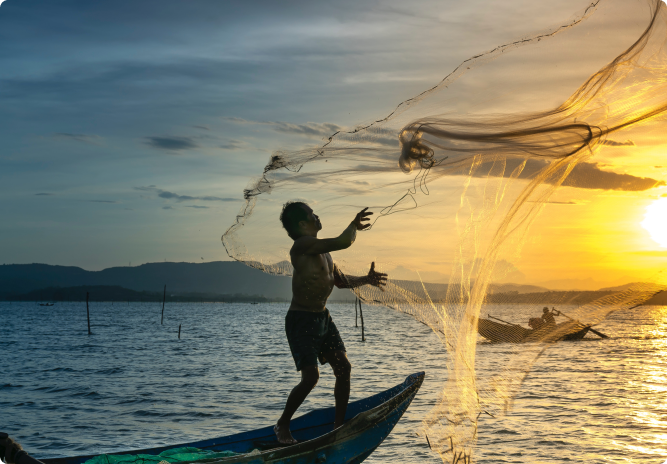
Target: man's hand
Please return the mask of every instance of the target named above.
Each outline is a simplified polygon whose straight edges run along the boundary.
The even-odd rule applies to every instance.
[[[367,223],[366,224],[362,223],[365,221],[369,221],[369,216],[373,214],[372,212],[367,212],[368,207],[366,207],[356,215],[355,219],[353,220],[353,224],[355,225],[357,230],[364,230],[372,226]]]
[[[386,286],[387,274],[383,273],[376,272],[374,268],[375,264],[376,263],[372,262],[369,272],[367,276],[368,282],[370,285],[378,287],[382,291],[384,291],[383,286]]]

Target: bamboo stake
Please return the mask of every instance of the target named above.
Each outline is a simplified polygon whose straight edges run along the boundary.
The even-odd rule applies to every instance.
[[[355,297],[355,327],[358,327],[358,308],[357,306],[358,298]]]
[[[161,321],[161,325],[163,325],[164,315],[164,310],[166,298],[166,283],[164,287],[163,300],[162,314]]]
[[[361,320],[362,328],[362,342],[365,342],[365,331],[363,314],[361,302],[361,299],[358,299],[359,309],[360,316]]]
[[[179,324],[178,337],[178,339],[180,339],[181,331],[181,324]]]
[[[88,335],[92,335],[92,333],[90,327],[90,322],[89,303],[89,292],[87,292],[86,295],[86,301],[87,315],[88,331]]]

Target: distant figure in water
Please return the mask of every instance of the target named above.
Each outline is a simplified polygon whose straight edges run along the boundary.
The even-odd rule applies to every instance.
[[[541,317],[546,325],[549,326],[555,326],[556,322],[553,314],[549,309],[548,307],[544,307],[543,310],[543,314]]]
[[[294,243],[290,251],[291,262],[294,269],[292,283],[293,298],[285,319],[285,331],[297,371],[301,371],[301,381],[289,394],[284,411],[274,428],[278,441],[282,444],[293,444],[297,442],[290,433],[290,422],[293,415],[319,380],[318,360],[323,364],[330,363],[336,378],[334,393],[336,407],[334,429],[343,425],[349,399],[351,366],[347,358],[344,344],[325,304],[335,285],[339,288],[353,288],[369,284],[381,288],[386,284],[386,274],[374,271],[374,261],[367,276],[345,276],[333,262],[330,252],[347,249],[354,243],[357,231],[367,229],[371,224],[364,224],[373,213],[364,208],[338,237],[319,240],[317,236],[322,227],[319,218],[308,205],[302,202],[289,202],[284,205],[280,218],[283,226]]]

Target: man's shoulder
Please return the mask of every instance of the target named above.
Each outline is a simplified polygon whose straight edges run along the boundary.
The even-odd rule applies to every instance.
[[[290,250],[290,257],[303,256],[319,256],[309,253],[308,254],[309,247],[313,246],[313,242],[317,242],[319,239],[315,237],[309,236],[303,236],[298,238],[294,241]],[[319,254],[329,256],[328,252],[324,253]]]
[[[305,254],[303,252],[305,247],[309,242],[307,239],[310,237],[300,237],[296,239],[295,239],[290,250],[290,254],[292,257],[301,255]]]
[[[309,236],[301,236],[296,239],[295,238],[293,242],[292,249],[293,249],[297,248],[306,244],[312,243],[314,241],[319,240],[315,237]]]

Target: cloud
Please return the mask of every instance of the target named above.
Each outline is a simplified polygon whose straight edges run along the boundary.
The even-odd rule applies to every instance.
[[[182,195],[156,188],[155,186],[151,186],[147,187],[135,187],[136,190],[143,191],[155,192],[158,197],[169,200],[175,200],[176,202],[195,201],[213,201],[230,202],[243,201],[240,199],[227,197],[205,196],[196,196]]]
[[[270,126],[275,131],[285,133],[300,135],[308,137],[327,138],[331,136],[335,133],[340,131],[344,128],[333,123],[322,123],[308,122],[304,124],[296,124],[279,121],[252,121],[241,118],[233,117],[227,117],[225,119],[238,124],[253,124]]]
[[[309,138],[326,139],[335,135],[342,138],[350,135],[343,131],[351,131],[352,129],[343,127],[333,123],[319,123],[309,122],[302,124],[296,124],[279,121],[253,121],[235,117],[227,117],[226,120],[239,124],[253,124],[270,126],[274,131],[278,132],[304,136]],[[398,135],[396,131],[392,129],[378,128],[373,131],[374,137],[368,141],[372,145],[379,145],[394,148],[398,148],[399,144]]]
[[[87,200],[88,202],[97,203],[107,203],[114,204],[118,203],[117,201],[107,200]]]
[[[190,205],[185,206],[189,208],[204,209],[209,209],[209,207],[208,206]]]
[[[170,210],[174,208],[170,206],[163,206],[162,209],[166,210]]]
[[[206,125],[193,125],[192,127],[194,128],[201,129],[203,130],[210,131],[210,127]]]
[[[71,140],[84,143],[99,145],[104,139],[98,135],[92,134],[87,134],[65,133],[54,133],[52,136],[53,138]]]
[[[634,142],[630,140],[627,140],[623,142],[619,142],[611,140],[603,140],[599,143],[603,145],[614,146],[635,146]]]
[[[239,149],[244,148],[244,143],[245,142],[237,140],[231,139],[229,141],[221,145],[219,145],[219,148],[225,150],[235,150]]]
[[[635,176],[628,174],[621,174],[601,169],[599,163],[579,163],[565,180],[562,185],[576,188],[627,191],[644,191],[653,188],[667,185],[665,181]],[[529,159],[519,178],[525,179],[534,177],[538,172],[547,166],[548,161]],[[524,160],[518,159],[508,159],[503,176],[508,177]],[[493,163],[488,162],[483,164],[474,172],[473,177],[486,177]]]
[[[332,123],[316,123],[310,122],[303,124],[295,124],[283,122],[274,122],[269,124],[273,125],[273,129],[279,132],[308,136],[306,137],[328,137],[342,129],[342,127]]]
[[[155,136],[153,137],[146,137],[146,143],[154,148],[170,151],[176,151],[193,149],[198,147],[197,143],[190,137],[168,136]]]
[[[649,178],[639,177],[628,174],[620,174],[610,171],[606,171],[599,168],[597,163],[579,163],[561,185],[589,189],[617,190],[624,191],[644,191],[653,188],[667,185],[665,181]]]
[[[35,196],[53,196],[56,194],[50,193],[36,193]]]

